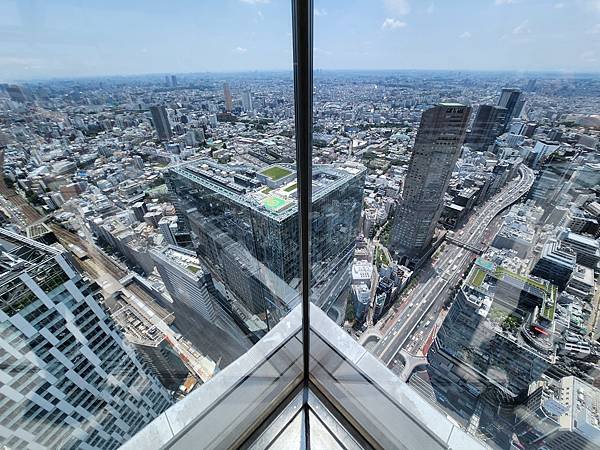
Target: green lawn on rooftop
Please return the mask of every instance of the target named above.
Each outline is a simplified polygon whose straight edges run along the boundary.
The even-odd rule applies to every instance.
[[[473,275],[471,279],[471,284],[476,287],[480,287],[484,280],[486,275],[486,272],[482,270],[478,269],[477,269]]]
[[[285,205],[286,201],[283,199],[279,197],[272,195],[263,200],[262,204],[268,209],[274,211],[278,210],[279,209]]]
[[[290,192],[296,189],[297,187],[297,183],[295,183],[291,185],[286,187],[285,189],[284,187],[284,191],[289,192]]]
[[[261,174],[262,174],[270,178],[271,180],[276,181],[292,173],[290,170],[277,166],[273,166],[262,171]]]
[[[190,272],[195,273],[197,273],[200,269],[198,267],[190,265],[188,265],[187,268]]]

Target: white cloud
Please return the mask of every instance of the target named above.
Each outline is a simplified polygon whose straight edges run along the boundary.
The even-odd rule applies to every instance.
[[[561,9],[565,7],[565,4],[563,3],[556,3],[555,5],[554,3],[554,8],[557,9]]]
[[[386,9],[387,10],[395,15],[400,16],[407,15],[410,11],[410,5],[408,0],[384,0],[384,4]]]
[[[260,11],[259,10],[257,14],[259,19],[260,20],[262,20],[260,21],[264,20],[264,16],[262,12]]]
[[[406,23],[396,19],[390,18],[386,18],[383,23],[381,27],[381,28],[385,30],[388,29],[395,29],[402,28],[406,26]]]
[[[315,8],[314,11],[314,15],[318,17],[321,16],[325,16],[327,15],[327,11],[324,9]]]
[[[516,3],[516,0],[495,0],[494,4],[498,6],[502,6]]]
[[[469,39],[473,36],[472,35],[469,31],[464,31],[459,37],[459,38],[464,39]]]
[[[241,54],[245,53],[249,50],[248,49],[244,47],[239,46],[234,49],[234,52]]]
[[[529,34],[531,33],[531,29],[529,27],[529,21],[526,19],[513,29],[512,34],[517,35],[524,35]]]
[[[270,3],[270,0],[239,0],[243,3],[249,4],[253,5],[264,4]]]
[[[600,34],[600,23],[599,23],[594,26],[588,31],[588,34]]]
[[[435,10],[435,6],[434,3],[431,3],[428,7],[426,11],[429,14],[433,14]]]

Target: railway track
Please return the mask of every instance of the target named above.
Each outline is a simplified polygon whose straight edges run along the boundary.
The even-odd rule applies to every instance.
[[[0,176],[0,194],[1,194],[16,207],[20,210],[29,225],[43,219],[45,217],[40,212],[28,203],[26,199],[17,194],[15,190],[7,186],[3,176]],[[0,151],[0,167],[4,168],[4,151]]]

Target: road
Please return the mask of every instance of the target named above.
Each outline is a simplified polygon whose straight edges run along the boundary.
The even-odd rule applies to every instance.
[[[424,341],[434,324],[451,288],[456,285],[472,260],[476,255],[470,251],[453,244],[446,243],[446,247],[440,252],[438,260],[424,268],[417,285],[410,293],[399,311],[389,310],[396,316],[389,320],[381,320],[387,330],[372,352],[388,365],[393,366],[399,352],[408,341]],[[480,247],[484,238],[489,238],[491,234],[488,229],[493,220],[505,209],[517,201],[528,192],[535,178],[532,170],[522,165],[519,169],[519,178],[510,182],[503,190],[475,211],[468,222],[454,234],[454,239],[462,241],[469,246]],[[432,322],[425,328],[420,327],[423,320]],[[415,343],[411,348],[418,347]]]

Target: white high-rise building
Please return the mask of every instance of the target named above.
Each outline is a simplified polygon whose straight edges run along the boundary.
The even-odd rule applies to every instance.
[[[123,339],[111,319],[97,301],[97,286],[79,274],[60,250],[0,229],[0,395],[0,442],[7,448],[117,448],[172,404],[172,397],[140,361],[131,347]]]
[[[168,292],[175,302],[179,302],[196,312],[206,320],[213,322],[217,319],[217,313],[221,309],[214,304],[215,300],[211,293],[214,289],[211,276],[201,265],[195,252],[171,245],[160,251],[152,250],[151,255]]]

